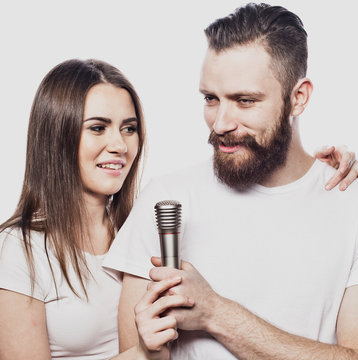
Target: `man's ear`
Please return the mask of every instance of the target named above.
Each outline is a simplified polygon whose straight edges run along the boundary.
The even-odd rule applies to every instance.
[[[306,78],[301,78],[297,83],[292,91],[291,100],[292,107],[290,116],[296,117],[300,115],[304,110],[310,98],[311,94],[313,90],[313,85],[310,79]]]

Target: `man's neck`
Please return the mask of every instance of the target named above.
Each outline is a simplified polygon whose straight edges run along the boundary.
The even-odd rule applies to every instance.
[[[282,167],[277,170],[269,177],[259,184],[266,187],[274,187],[286,185],[295,181],[299,179],[306,174],[313,164],[315,160],[312,156],[307,153],[303,148],[299,136],[298,131],[294,131],[293,134],[291,143],[287,155],[286,162],[283,167]]]

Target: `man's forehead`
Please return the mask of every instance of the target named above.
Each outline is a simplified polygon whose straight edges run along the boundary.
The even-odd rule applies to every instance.
[[[250,93],[262,93],[264,88],[271,87],[273,83],[278,83],[272,71],[271,62],[271,58],[262,45],[256,44],[249,44],[251,45],[238,46],[218,52],[213,49],[208,49],[203,63],[200,80],[200,91],[204,93],[213,91],[217,88],[225,89],[225,93],[232,94],[239,92]]]

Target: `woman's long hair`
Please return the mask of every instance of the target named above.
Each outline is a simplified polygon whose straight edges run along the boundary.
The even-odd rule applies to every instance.
[[[108,83],[128,91],[134,104],[138,125],[139,146],[137,155],[120,191],[114,195],[108,207],[109,215],[113,225],[112,234],[121,227],[129,214],[138,190],[138,179],[145,138],[144,120],[140,100],[133,86],[119,70],[104,62],[96,60],[79,60],[75,59],[66,61],[58,65],[47,74],[39,86],[33,102],[28,129],[26,161],[26,168],[22,191],[18,205],[13,216],[0,226],[0,233],[8,228],[19,228],[22,233],[24,248],[30,273],[32,292],[35,284],[35,273],[30,231],[38,231],[44,234],[46,252],[50,246],[58,260],[64,277],[74,293],[79,295],[70,280],[67,264],[71,264],[80,281],[82,289],[87,296],[85,282],[87,278],[88,270],[84,255],[80,247],[87,233],[85,224],[87,218],[82,196],[83,190],[79,167],[78,153],[84,114],[84,106],[87,93],[95,84]],[[51,262],[47,254],[51,269]]]

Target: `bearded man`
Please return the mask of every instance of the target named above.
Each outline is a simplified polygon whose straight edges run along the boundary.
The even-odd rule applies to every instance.
[[[248,4],[227,17],[217,20],[205,30],[208,41],[208,47],[201,74],[200,89],[205,101],[204,116],[210,131],[209,141],[214,147],[214,159],[180,173],[152,180],[136,202],[132,212],[111,248],[103,265],[124,272],[123,287],[119,312],[120,346],[123,351],[137,342],[133,307],[148,287],[148,271],[153,282],[149,287],[148,303],[171,303],[169,310],[158,315],[157,336],[148,338],[145,327],[138,329],[146,343],[154,351],[147,356],[167,357],[169,348],[156,346],[164,339],[172,340],[180,336],[171,346],[171,359],[255,359],[259,360],[358,359],[358,331],[358,183],[354,183],[345,193],[334,190],[327,192],[323,187],[335,170],[315,160],[302,148],[297,119],[303,112],[311,96],[312,82],[306,77],[307,63],[307,35],[298,16],[279,6]],[[153,212],[155,203],[166,198],[181,201],[183,208],[183,227],[180,250],[183,261],[181,270],[161,267],[160,258],[151,258],[156,267],[151,270],[150,255],[160,255],[159,243]],[[168,278],[181,278],[181,283],[163,294],[153,292],[157,283]],[[185,308],[173,307],[173,296],[187,297],[192,305]],[[143,316],[143,305],[134,309],[137,317]]]

